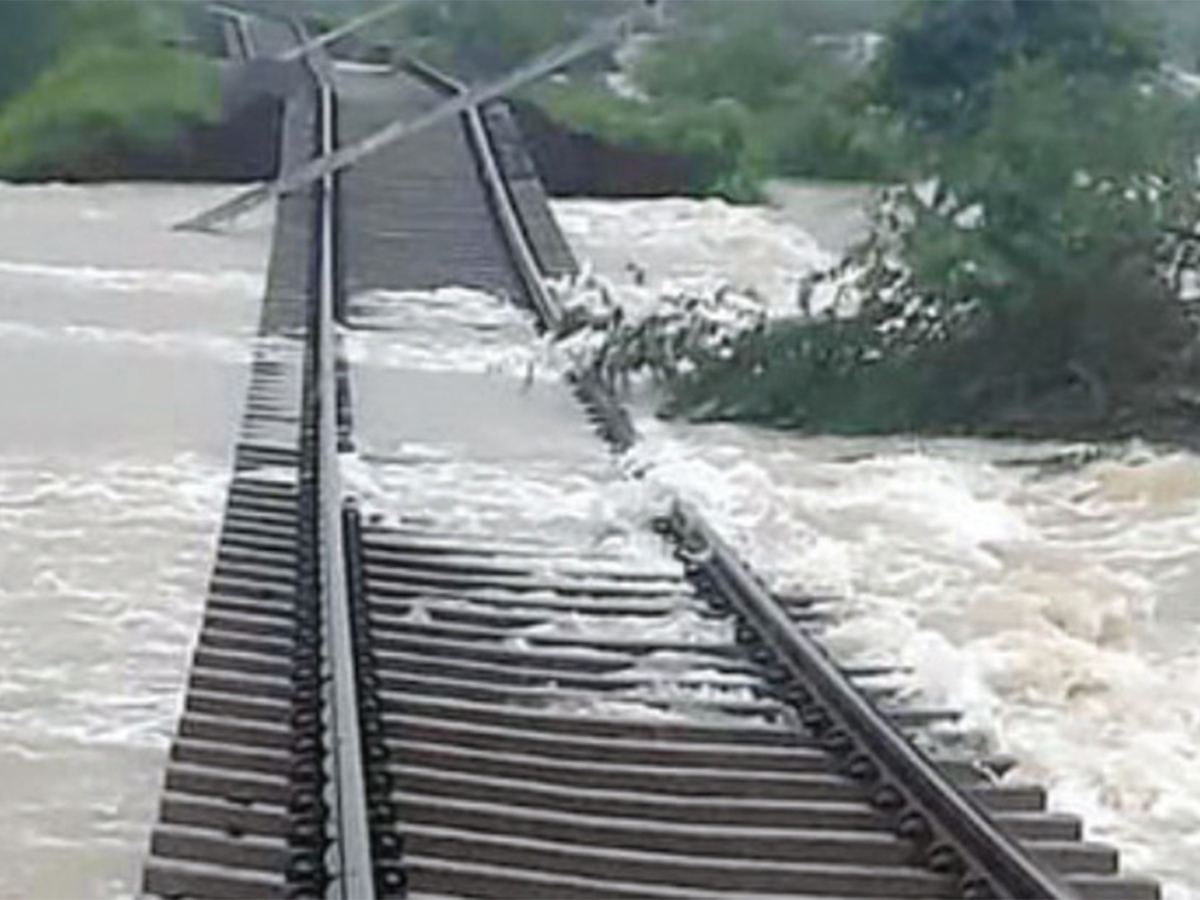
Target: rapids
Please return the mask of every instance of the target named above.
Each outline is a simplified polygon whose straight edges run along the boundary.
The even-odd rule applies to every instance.
[[[119,186],[0,187],[0,786],[0,897],[108,897],[135,895],[191,647],[203,600],[259,303],[269,230],[263,220],[226,239],[171,233],[168,225],[186,211],[213,201],[220,188]]]
[[[964,733],[1021,758],[1019,773],[1049,785],[1053,806],[1085,815],[1092,835],[1118,844],[1126,867],[1163,878],[1172,898],[1200,896],[1200,554],[1200,458],[1139,445],[1094,447],[959,440],[805,438],[740,426],[663,423],[637,406],[644,442],[621,466],[643,477],[623,480],[568,407],[544,390],[561,370],[521,315],[468,292],[451,290],[415,298],[395,319],[346,335],[349,356],[375,379],[359,395],[378,433],[364,435],[376,460],[345,460],[351,485],[378,504],[535,535],[544,529],[657,559],[637,524],[660,505],[664,486],[694,496],[775,586],[829,595],[838,617],[829,637],[840,655],[910,664],[910,690],[967,711]],[[223,193],[210,187],[0,187],[0,712],[0,896],[103,896],[134,894],[209,568],[258,307],[269,236],[267,221],[252,222],[221,238],[170,233],[166,225]],[[831,258],[857,229],[855,195],[804,186],[773,210],[735,209],[713,201],[564,201],[555,205],[578,253],[615,284],[655,291],[686,280],[751,287],[778,312],[790,311],[799,277]],[[464,454],[477,435],[451,416],[438,434],[406,434],[407,414],[435,415],[437,398],[460,385],[499,416],[527,396],[538,406],[527,427],[499,429],[481,457]],[[432,394],[391,401],[391,370],[411,372]],[[520,428],[542,440],[537,459],[527,456]],[[557,421],[576,423],[551,445]]]
[[[1053,807],[1085,816],[1089,835],[1118,845],[1125,868],[1159,877],[1173,900],[1200,896],[1200,457],[1141,445],[1095,446],[992,441],[804,437],[738,425],[694,425],[656,420],[651,398],[642,397],[636,422],[645,439],[628,464],[648,482],[693,497],[774,587],[828,596],[838,619],[828,638],[842,658],[910,665],[909,692],[966,712],[961,736],[1020,758],[1014,776],[1048,785]],[[638,296],[720,282],[759,295],[774,315],[794,313],[791,283],[861,233],[863,189],[777,184],[775,208],[734,208],[717,201],[560,201],[555,208],[578,254],[615,288]]]

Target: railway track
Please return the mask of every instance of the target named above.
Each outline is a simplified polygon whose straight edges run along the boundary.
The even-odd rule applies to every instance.
[[[542,280],[575,267],[510,121],[495,109],[440,125],[279,202],[268,286],[215,566],[144,876],[145,893],[166,897],[809,897],[1157,897],[1154,882],[1120,875],[1114,850],[1082,840],[1079,820],[1047,811],[1041,789],[996,778],[999,762],[973,758],[936,737],[945,712],[908,707],[896,697],[888,670],[839,668],[819,645],[827,608],[816,599],[772,597],[695,511],[681,504],[657,523],[663,551],[656,556],[598,549],[563,535],[453,527],[414,514],[382,521],[364,514],[342,481],[339,456],[355,447],[353,369],[339,355],[339,330],[363,325],[360,292],[469,284],[525,305],[543,328],[553,328],[559,313]],[[389,77],[340,72],[321,58],[308,61],[309,88],[288,100],[285,158],[327,154],[404,109],[426,109],[459,87],[416,63]],[[579,376],[572,389],[597,432],[619,451],[636,439],[630,421],[598,382]],[[239,21],[240,46],[280,48],[301,40],[288,25],[247,17]]]

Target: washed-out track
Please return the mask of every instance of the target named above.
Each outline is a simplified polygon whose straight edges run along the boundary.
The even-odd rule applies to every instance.
[[[897,701],[886,670],[839,668],[818,643],[829,605],[816,598],[772,597],[694,510],[682,507],[655,524],[676,554],[654,565],[573,546],[566,540],[482,536],[422,525],[365,521],[339,484],[336,453],[354,446],[345,364],[338,358],[334,321],[350,319],[347,287],[406,289],[465,283],[507,297],[551,329],[558,313],[541,280],[575,268],[510,119],[500,107],[448,121],[278,202],[268,285],[213,575],[144,874],[144,892],[165,897],[338,896],[617,898],[1066,896],[1148,898],[1159,895],[1154,882],[1120,875],[1115,851],[1083,840],[1077,818],[1047,811],[1042,790],[997,778],[1001,765],[944,744],[929,729],[948,715]],[[386,80],[345,74],[319,58],[305,64],[306,85],[286,103],[284,165],[353,140],[402,110],[428,108],[458,87],[412,62]],[[599,382],[580,376],[572,387],[597,431],[618,451],[636,439],[628,419]],[[269,55],[299,40],[293,26],[244,14],[231,27],[245,53]],[[686,641],[665,624],[684,618],[694,625]],[[641,716],[620,712],[634,699]]]

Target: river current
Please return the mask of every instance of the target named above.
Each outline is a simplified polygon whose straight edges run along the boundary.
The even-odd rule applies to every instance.
[[[646,403],[636,419],[645,439],[632,464],[651,486],[660,484],[694,498],[775,588],[827,596],[838,619],[828,638],[842,659],[911,666],[906,689],[924,702],[967,711],[960,736],[1021,761],[1010,777],[1046,784],[1052,807],[1084,816],[1088,836],[1119,846],[1124,868],[1161,878],[1169,899],[1200,896],[1200,457],[1134,443],[1116,446],[961,440],[811,438],[734,425],[701,426],[657,421]],[[774,186],[775,209],[732,208],[718,201],[562,201],[556,209],[575,247],[616,290],[639,295],[711,290],[714,281],[757,293],[774,315],[796,314],[797,281],[862,233],[864,189],[787,184]]]
[[[270,222],[252,221],[219,238],[169,232],[168,224],[224,194],[218,187],[0,187],[0,785],[0,897],[102,897],[135,894],[213,550],[263,282]],[[838,617],[830,638],[842,656],[900,662],[912,667],[909,690],[968,711],[966,732],[1022,759],[1018,773],[1050,785],[1053,806],[1085,815],[1092,836],[1119,844],[1126,867],[1164,878],[1172,898],[1200,896],[1200,620],[1194,598],[1200,583],[1200,458],[1136,445],[1100,448],[999,442],[804,438],[737,426],[700,427],[657,421],[647,406],[637,413],[646,440],[625,465],[643,475],[634,487],[611,478],[608,496],[578,488],[576,473],[532,470],[510,497],[495,493],[505,480],[486,472],[486,504],[530,507],[522,519],[535,528],[555,502],[609,517],[608,532],[645,513],[663,486],[693,495],[776,587],[827,594]],[[641,277],[647,290],[722,279],[758,290],[775,308],[787,309],[801,273],[828,260],[859,226],[858,193],[793,185],[774,212],[687,201],[563,201],[555,207],[578,252],[614,283]],[[480,331],[481,298],[430,306],[441,323],[422,338],[365,336],[350,342],[351,357],[446,373],[486,374],[536,385],[554,369],[520,312],[494,309]],[[491,343],[450,342],[457,315]],[[403,485],[409,501],[418,489],[436,506],[439,483]],[[439,446],[438,471],[453,469],[449,437]]]
[[[219,189],[187,187],[0,187],[0,786],[0,897],[107,897],[134,894],[163,767],[208,574],[262,287],[269,229],[260,221],[225,239],[172,233],[169,223],[225,193]]]

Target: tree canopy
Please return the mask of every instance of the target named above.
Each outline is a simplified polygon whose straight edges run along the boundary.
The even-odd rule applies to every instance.
[[[1161,54],[1153,19],[1134,4],[1094,0],[933,0],[913,5],[892,30],[877,76],[880,100],[904,114],[917,127],[937,132],[961,133],[983,126],[997,75],[1016,64],[1051,60],[1065,76],[1091,72],[1123,77],[1156,66]]]
[[[675,349],[669,338],[687,328],[671,319],[613,335],[611,358],[655,370],[670,386],[671,411],[708,418],[743,418],[805,428],[859,431],[909,429],[1002,430],[1052,422],[1116,429],[1156,419],[1193,375],[1187,347],[1198,338],[1196,320],[1179,298],[1184,270],[1200,276],[1199,114],[1161,78],[1162,43],[1152,21],[1134,4],[1079,0],[925,0],[908,8],[890,27],[883,52],[865,76],[838,89],[841,134],[874,135],[875,143],[909,147],[896,182],[885,191],[871,237],[827,278],[846,301],[829,314],[755,326],[732,342],[686,344],[687,365],[661,361],[644,348]],[[763,37],[760,52],[774,78],[756,81],[738,73],[716,81],[744,103],[771,110],[767,121],[796,126],[775,143],[781,154],[810,147],[820,121],[806,104],[820,82],[787,61],[795,49]],[[670,62],[666,84],[704,84],[700,71],[719,71],[724,55],[698,53],[699,59]]]
[[[186,3],[142,0],[29,2],[25,0],[0,0],[0,176],[11,178],[32,178],[74,171],[77,164],[108,155],[167,144],[185,123],[215,117],[219,109],[219,81],[214,67],[195,54],[179,49],[185,30]]]
[[[49,58],[54,54],[61,39],[68,10],[64,3],[35,3],[22,0],[0,0],[0,106],[7,99],[28,87]]]

